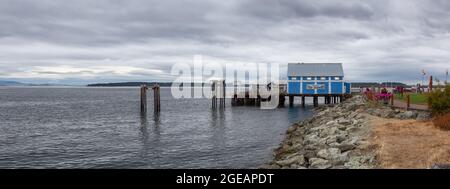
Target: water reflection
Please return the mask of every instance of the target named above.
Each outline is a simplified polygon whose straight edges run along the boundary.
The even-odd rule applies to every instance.
[[[211,134],[209,138],[211,146],[212,151],[226,151],[226,140],[226,113],[224,109],[212,109],[211,111],[211,115],[210,128],[212,133]],[[211,156],[212,161],[210,162],[220,162],[224,155],[216,153],[212,153]],[[219,166],[221,165],[217,165],[215,166]]]
[[[153,118],[155,126],[155,127],[159,127],[161,123],[160,114],[160,112],[155,112]]]

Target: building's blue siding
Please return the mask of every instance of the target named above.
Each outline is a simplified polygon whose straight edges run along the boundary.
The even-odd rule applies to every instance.
[[[351,92],[351,83],[343,82],[339,82],[333,79],[335,78],[327,75],[326,80],[306,80],[306,77],[303,78],[303,81],[301,81],[302,77],[301,76],[289,76],[288,79],[289,79],[288,84],[288,94],[298,95],[301,94],[319,94],[319,95],[332,94],[336,95],[345,93],[346,94],[350,94]],[[316,83],[317,81],[317,85],[323,85],[323,88],[317,88],[317,93],[315,93],[315,89],[308,89],[308,85],[313,85],[313,87]],[[319,77],[312,77],[312,79],[316,79]],[[332,79],[332,82],[328,81],[328,79]],[[345,87],[345,91],[343,91],[344,85]],[[293,77],[297,80],[292,80]],[[341,76],[340,79],[344,79]],[[329,89],[331,84],[331,90]],[[302,91],[300,91],[300,88],[302,88]],[[318,78],[321,79],[323,78]]]
[[[291,94],[300,94],[300,82],[289,82],[288,85],[289,85],[288,88],[289,89],[288,93]]]
[[[331,82],[331,94],[342,94],[343,84],[342,82]]]
[[[347,94],[351,94],[351,84],[349,83],[345,83],[346,88],[344,89],[346,90],[345,93]]]

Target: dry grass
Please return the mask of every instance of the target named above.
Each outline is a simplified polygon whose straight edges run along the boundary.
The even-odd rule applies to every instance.
[[[445,130],[450,130],[450,113],[446,113],[448,114],[445,114],[441,116],[439,116],[433,120],[434,125],[439,128]]]
[[[380,168],[430,168],[434,163],[443,164],[450,164],[450,131],[446,131],[436,128],[432,121],[423,122],[412,120],[407,120],[387,119],[376,117],[371,117],[372,129],[373,133],[372,142],[378,146],[377,155]]]

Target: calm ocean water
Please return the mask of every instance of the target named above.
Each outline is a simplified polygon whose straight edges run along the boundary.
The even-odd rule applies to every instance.
[[[99,88],[31,87],[27,88],[17,87],[0,87],[0,168],[255,168],[271,158],[273,149],[280,143],[287,128],[292,123],[313,115],[310,108],[289,107],[272,110],[261,110],[256,107],[231,107],[228,99],[225,111],[212,110],[209,99],[172,99],[169,88],[161,88],[161,112],[159,116],[153,115],[151,91],[148,98],[149,108],[147,116],[141,116],[139,110],[139,88]]]

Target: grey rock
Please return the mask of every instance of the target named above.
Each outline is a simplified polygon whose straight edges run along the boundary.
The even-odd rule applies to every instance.
[[[343,118],[341,118],[337,120],[338,123],[344,125],[350,125],[351,123],[351,121],[347,119]]]
[[[347,139],[347,137],[345,135],[341,134],[342,135],[337,135],[336,137],[336,141],[337,143],[341,143]]]
[[[431,169],[450,169],[450,164],[435,164],[431,166]]]
[[[289,166],[293,164],[303,165],[305,162],[304,156],[302,155],[292,155],[288,157],[284,160],[277,161],[276,164],[280,165],[281,166]]]
[[[295,131],[296,129],[296,127],[297,126],[293,125],[291,126],[287,129],[287,133],[291,133]]]
[[[416,118],[416,120],[421,121],[427,121],[431,119],[431,114],[430,112],[426,112],[423,111],[419,112]]]
[[[339,159],[339,158],[341,154],[341,150],[337,148],[327,148],[329,149],[324,149],[320,150],[317,154],[317,156],[327,160],[334,160]]]
[[[356,145],[352,144],[342,144],[338,146],[335,146],[341,150],[341,152],[346,152],[350,150],[354,150],[356,147]]]
[[[373,158],[369,156],[353,156],[349,158],[348,162],[343,165],[346,167],[352,169],[368,169],[373,168],[369,163],[374,160],[373,159]]]
[[[416,111],[405,111],[405,112],[401,114],[401,118],[404,119],[416,119],[416,118],[418,114]]]
[[[279,169],[282,167],[276,164],[265,164],[261,166],[260,165],[259,169]]]
[[[318,158],[313,158],[309,159],[309,164],[310,164],[309,168],[318,169],[326,169],[331,167],[332,165],[329,161],[324,159]]]
[[[333,125],[337,123],[336,121],[328,121],[325,125],[329,126],[327,125]]]

